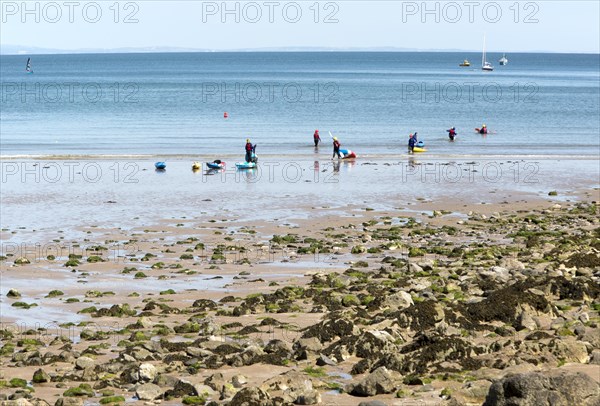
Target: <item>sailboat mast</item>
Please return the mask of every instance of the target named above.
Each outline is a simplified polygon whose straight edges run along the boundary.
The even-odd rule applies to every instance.
[[[485,44],[486,40],[485,35],[484,33],[483,49],[482,56],[482,68],[485,64]]]

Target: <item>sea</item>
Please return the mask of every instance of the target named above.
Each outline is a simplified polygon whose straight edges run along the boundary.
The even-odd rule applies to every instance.
[[[600,65],[598,55],[554,54],[508,54],[509,65],[498,66],[499,54],[488,54],[496,70],[483,73],[479,53],[367,53],[361,52],[249,53],[166,53],[5,56],[0,57],[0,255],[10,259],[24,257],[56,273],[58,279],[25,280],[8,265],[0,276],[0,312],[28,326],[47,320],[79,321],[71,314],[49,305],[16,313],[5,298],[8,288],[22,288],[27,302],[35,299],[34,289],[48,290],[83,282],[63,266],[68,249],[75,253],[100,241],[117,241],[112,257],[123,256],[117,247],[135,235],[145,240],[144,230],[178,229],[187,236],[212,227],[215,233],[234,234],[249,226],[258,230],[251,243],[259,246],[268,242],[270,229],[280,234],[295,233],[305,219],[324,229],[332,217],[356,224],[371,215],[387,216],[393,224],[401,224],[408,217],[432,216],[434,210],[444,210],[450,224],[468,220],[467,212],[494,202],[509,210],[534,200],[550,206],[577,201],[583,194],[596,201],[600,184]],[[184,279],[156,280],[142,287],[147,291],[172,288],[225,289],[229,279],[206,283],[207,273]],[[254,170],[236,170],[235,161],[243,161],[246,138],[257,145],[258,167]],[[331,135],[359,156],[352,160],[331,160]],[[121,263],[105,266],[108,273],[94,288],[125,282],[120,273]],[[428,152],[408,156],[408,134],[417,133]],[[221,171],[207,171],[204,164],[218,158],[228,164]],[[455,126],[459,136],[451,143],[445,130]],[[315,149],[312,134],[318,128],[323,144]],[[44,259],[58,247],[64,253],[51,262]],[[330,265],[315,260],[309,267],[327,271]],[[485,123],[490,132],[483,137],[473,130]],[[164,232],[165,239],[174,243],[178,233]],[[155,161],[166,161],[166,170],[155,170]],[[34,73],[24,72],[29,56]],[[193,161],[201,162],[202,170],[192,170]],[[459,67],[465,58],[471,61],[471,67]]]
[[[501,67],[497,62],[501,54],[488,54],[496,70],[483,73],[479,53],[248,52],[244,53],[167,53],[30,55],[32,74],[24,72],[28,56],[3,56],[0,60],[1,86],[0,133],[0,219],[4,238],[11,243],[56,238],[57,231],[77,230],[86,225],[126,228],[175,219],[289,222],[326,215],[361,216],[366,208],[410,215],[420,202],[442,203],[441,208],[495,202],[517,203],[529,199],[546,199],[561,203],[600,186],[600,88],[598,55],[556,54],[508,54],[509,64]],[[258,168],[250,171],[236,171],[235,162],[243,161],[246,138],[257,146]],[[331,135],[359,156],[356,160],[332,161]],[[428,152],[409,156],[407,149],[408,134],[417,133]],[[205,161],[224,160],[227,168],[218,172],[206,171]],[[459,136],[451,143],[445,130],[455,126]],[[312,134],[318,129],[323,143],[315,149]],[[483,137],[473,130],[485,123],[490,132]],[[154,171],[157,160],[167,162],[165,171]],[[472,62],[471,67],[459,67],[465,58]],[[194,161],[201,163],[202,170],[192,171]]]
[[[343,147],[367,157],[406,155],[408,135],[415,132],[425,142],[429,156],[587,157],[600,155],[600,57],[596,54],[562,54],[522,53],[508,54],[508,65],[499,66],[500,54],[488,53],[494,72],[482,72],[480,53],[406,52],[205,52],[201,53],[153,53],[17,55],[0,57],[1,93],[0,126],[0,154],[2,158],[64,156],[144,156],[166,159],[176,157],[242,157],[246,138],[257,145],[257,155],[281,157],[314,156],[313,133],[318,128],[322,138],[321,154],[330,153],[331,135],[339,137]],[[459,134],[455,142],[450,142],[445,131],[454,126]],[[486,124],[490,133],[482,137],[473,130]],[[24,72],[29,56],[34,74]],[[459,67],[465,58],[471,62],[471,67]]]

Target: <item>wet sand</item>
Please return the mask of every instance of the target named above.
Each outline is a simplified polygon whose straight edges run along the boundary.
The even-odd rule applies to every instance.
[[[2,160],[2,228],[14,229],[21,228],[71,233],[82,225],[128,229],[144,224],[153,224],[162,219],[189,219],[201,221],[226,218],[230,221],[273,221],[277,222],[336,214],[342,217],[357,208],[418,210],[423,201],[445,202],[449,199],[467,204],[526,201],[546,196],[555,189],[562,192],[553,200],[563,200],[580,188],[597,187],[600,172],[597,159],[579,159],[435,158],[424,154],[406,158],[363,158],[340,162],[324,159],[321,154],[312,159],[300,158],[294,161],[262,158],[258,170],[236,171],[233,157],[225,170],[220,172],[192,171],[190,160],[168,161],[166,171],[154,171],[154,161],[114,159],[35,160]],[[13,241],[17,237],[4,235]],[[199,162],[209,161],[198,157]]]

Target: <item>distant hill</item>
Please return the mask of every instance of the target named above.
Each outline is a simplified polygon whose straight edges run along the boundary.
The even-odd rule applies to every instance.
[[[140,47],[118,48],[101,48],[67,49],[46,48],[17,45],[0,44],[0,55],[7,55],[57,54],[101,53],[155,53],[178,52],[454,52],[477,53],[482,52],[478,50],[450,49],[424,49],[389,47],[357,47],[339,48],[317,47],[275,47],[253,48],[231,49],[218,50],[210,49],[175,47]],[[488,52],[524,53],[523,51],[517,52],[513,52],[509,50],[495,51],[492,50]],[[529,51],[529,53],[555,53],[550,51]]]

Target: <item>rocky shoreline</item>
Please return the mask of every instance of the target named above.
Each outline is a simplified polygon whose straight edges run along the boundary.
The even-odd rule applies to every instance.
[[[55,265],[42,267],[27,257],[2,257],[5,278],[16,271],[33,278],[56,267],[70,271],[62,277],[79,278],[86,286],[48,291],[37,301],[26,300],[26,293],[12,288],[2,300],[10,302],[14,319],[34,305],[63,307],[78,314],[85,321],[59,323],[61,331],[2,322],[0,355],[2,404],[39,405],[127,404],[300,405],[578,405],[600,405],[600,206],[592,201],[518,210],[502,207],[490,214],[466,213],[459,219],[439,210],[428,216],[410,217],[366,210],[363,217],[289,227],[285,235],[246,227],[233,231],[179,230],[174,241],[164,239],[168,229],[127,235],[122,242],[138,245],[128,252],[127,265],[110,262],[105,240],[81,242],[94,250],[86,255],[46,259]],[[166,289],[157,293],[144,292],[144,282],[205,274],[231,275],[232,292]],[[257,252],[285,252],[285,263],[325,256],[340,265],[332,270],[294,268],[303,275],[269,278],[270,265]],[[118,291],[98,291],[87,278],[94,272],[123,276]]]

